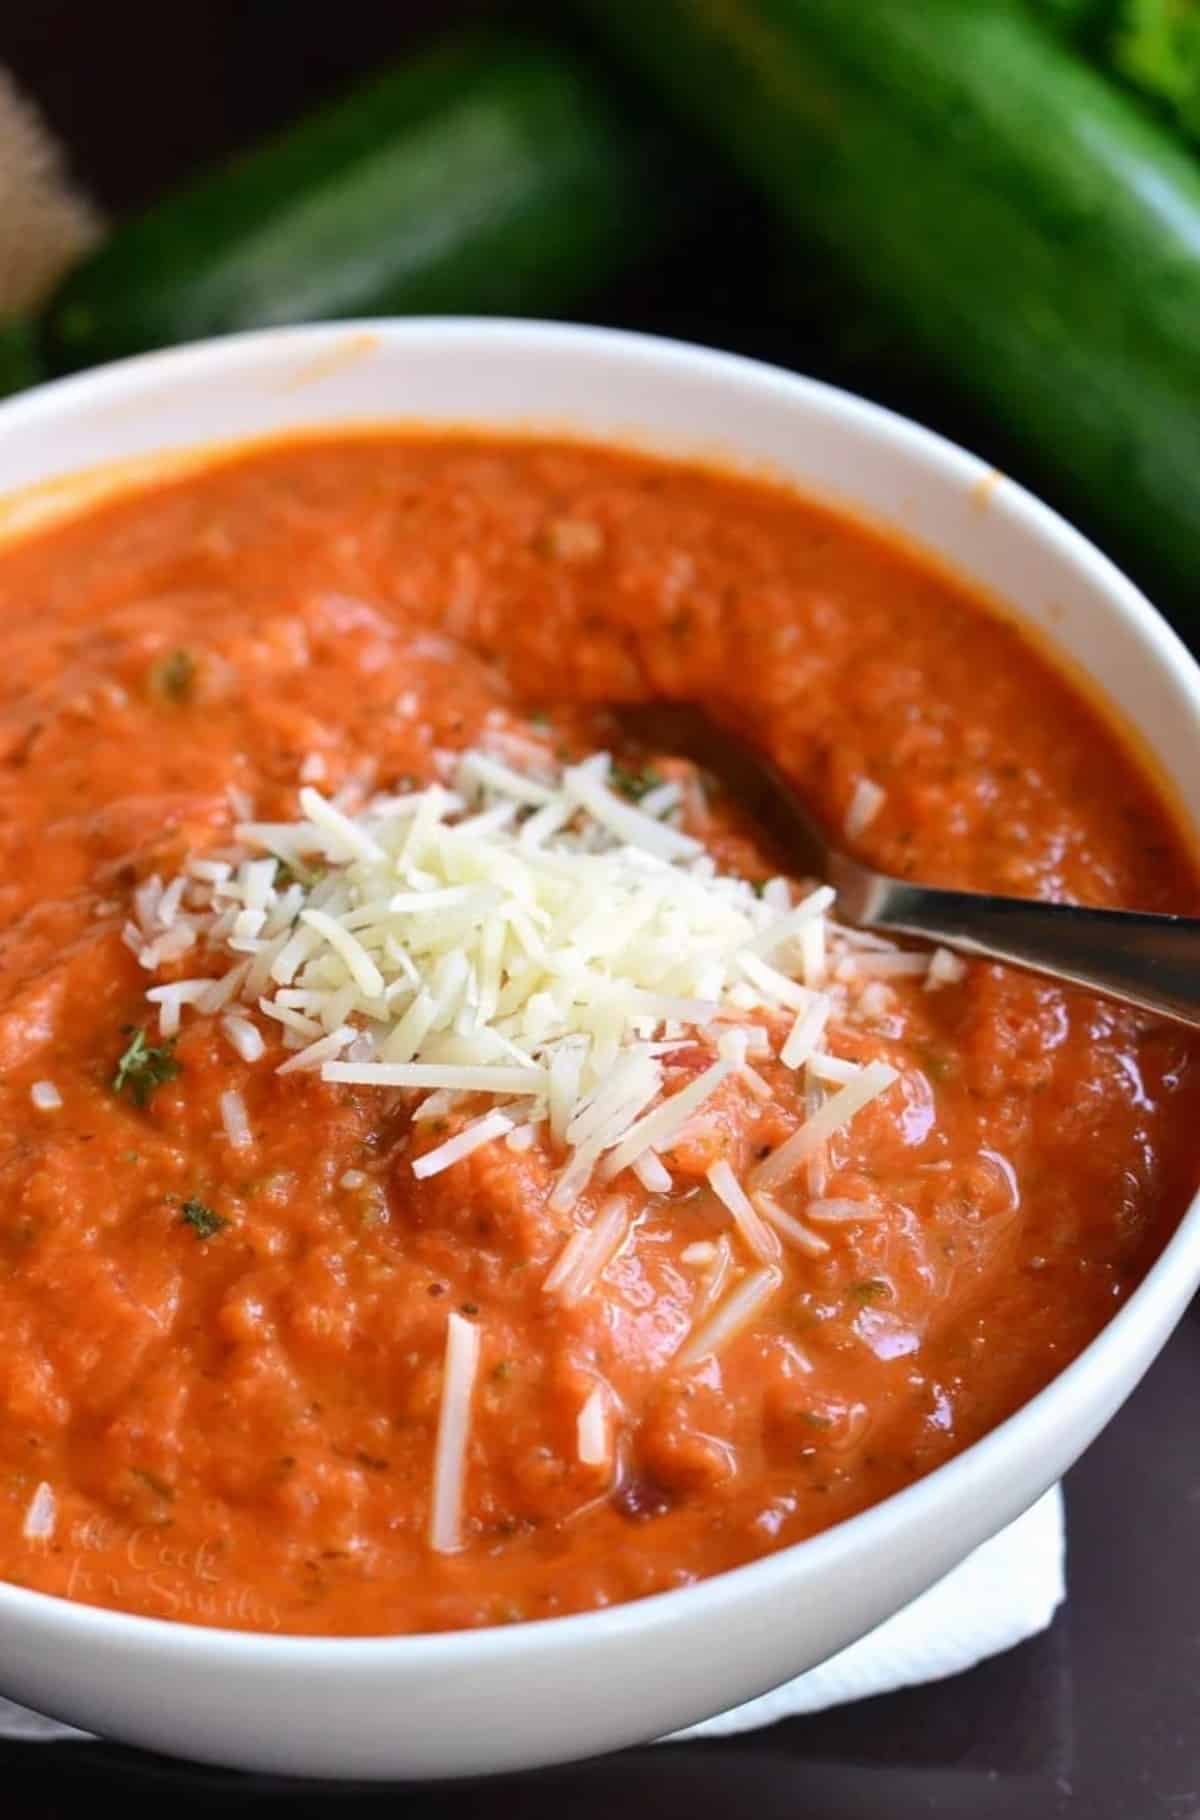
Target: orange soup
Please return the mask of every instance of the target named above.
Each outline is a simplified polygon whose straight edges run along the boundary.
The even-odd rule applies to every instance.
[[[72,1599],[191,1622],[300,1633],[387,1633],[506,1623],[597,1607],[683,1585],[809,1536],[927,1473],[1012,1412],[1087,1344],[1136,1284],[1195,1189],[1199,1070],[1178,1029],[1017,972],[857,939],[805,879],[786,877],[715,783],[667,750],[623,745],[601,703],[696,699],[758,740],[865,859],[916,879],[1087,903],[1197,913],[1200,893],[1181,835],[1129,749],[1024,636],[943,574],[870,532],[772,486],[616,451],[553,443],[379,436],[276,444],[98,509],[0,550],[0,1577]]]

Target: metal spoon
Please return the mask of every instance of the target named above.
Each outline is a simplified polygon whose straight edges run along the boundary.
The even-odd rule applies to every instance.
[[[626,732],[660,752],[679,752],[714,774],[764,830],[774,836],[794,873],[826,880],[838,891],[838,915],[851,925],[934,941],[958,952],[1009,963],[1200,1029],[1200,919],[1057,904],[924,885],[878,873],[831,845],[794,788],[767,757],[691,703],[656,703],[613,708],[613,715]]]

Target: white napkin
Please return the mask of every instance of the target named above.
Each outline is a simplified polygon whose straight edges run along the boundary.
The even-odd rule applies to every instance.
[[[682,1739],[720,1736],[760,1727],[782,1719],[955,1674],[1047,1628],[1064,1595],[1064,1528],[1061,1490],[1056,1486],[1012,1525],[978,1549],[944,1579],[895,1616],[832,1659],[767,1694],[672,1737]],[[85,1739],[87,1735],[0,1698],[0,1738],[39,1742]]]

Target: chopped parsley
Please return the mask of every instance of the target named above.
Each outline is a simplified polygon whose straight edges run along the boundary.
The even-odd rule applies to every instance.
[[[863,1305],[892,1299],[892,1291],[888,1282],[881,1278],[869,1278],[854,1283],[850,1289],[850,1296],[857,1302]]]
[[[665,780],[650,766],[637,771],[614,765],[611,770],[609,781],[613,790],[635,802],[640,801]]]
[[[145,1107],[156,1089],[180,1075],[181,1066],[173,1055],[174,1041],[160,1047],[147,1044],[145,1027],[126,1026],[126,1032],[131,1039],[119,1060],[111,1085],[117,1094],[127,1091],[137,1107]]]
[[[277,858],[273,883],[276,890],[283,892],[296,882],[308,889],[315,887],[325,875],[327,868],[320,865],[305,866],[298,861],[289,863]]]
[[[197,667],[195,657],[185,648],[178,648],[157,662],[152,669],[150,679],[152,692],[180,705],[191,699],[196,678]]]
[[[229,1220],[196,1198],[190,1198],[183,1203],[180,1220],[193,1228],[199,1240],[206,1240],[214,1236],[230,1224]]]
[[[954,1058],[930,1043],[918,1043],[913,1046],[916,1056],[930,1080],[941,1081],[951,1078],[955,1072]]]
[[[157,1498],[166,1502],[174,1501],[175,1491],[163,1478],[147,1469],[134,1467],[130,1469],[132,1476],[138,1480]]]

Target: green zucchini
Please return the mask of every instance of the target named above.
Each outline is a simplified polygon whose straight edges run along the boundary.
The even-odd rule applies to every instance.
[[[806,261],[819,248],[926,369],[1007,433],[1024,470],[1045,481],[1136,566],[1143,579],[1194,601],[1200,570],[1200,166],[1171,136],[1017,6],[997,0],[786,0],[577,0],[594,26],[695,125],[708,133],[803,242]]]
[[[1184,130],[1195,137],[1200,124],[1200,9],[1195,0],[1118,0],[1112,30],[1112,59],[1114,68],[1132,83],[1170,109]]]
[[[700,189],[691,162],[630,113],[623,93],[610,93],[571,54],[535,40],[481,35],[414,59],[125,225],[67,278],[39,325],[43,360],[50,371],[63,371],[166,344],[263,325],[396,312],[557,313],[674,235],[695,212]]]
[[[1057,28],[1069,34],[1095,62],[1153,102],[1193,141],[1200,139],[1200,0],[1032,0],[1033,7]]]
[[[0,399],[39,382],[47,376],[36,341],[35,326],[24,317],[0,322]]]

